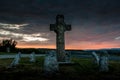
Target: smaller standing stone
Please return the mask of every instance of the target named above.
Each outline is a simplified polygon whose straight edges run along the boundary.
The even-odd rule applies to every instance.
[[[11,48],[7,47],[7,53],[10,53],[10,49]]]
[[[99,66],[99,59],[100,61],[99,57],[96,52],[92,52],[92,56],[93,54],[95,64],[98,64]]]
[[[52,74],[56,73],[59,69],[57,60],[56,56],[56,52],[54,51],[50,51],[46,56],[44,62],[44,70],[46,74]]]
[[[100,71],[108,71],[109,70],[108,65],[108,55],[107,51],[102,51],[102,53],[100,55],[99,67]]]
[[[30,55],[30,62],[35,62],[36,61],[35,56],[35,52],[32,52]]]
[[[18,52],[18,55],[17,53],[14,59],[10,65],[9,68],[14,67],[19,64],[20,59],[21,55],[21,52]]]

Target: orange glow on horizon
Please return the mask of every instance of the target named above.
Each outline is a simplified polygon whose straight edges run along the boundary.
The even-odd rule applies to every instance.
[[[35,45],[23,45],[25,46],[21,45],[18,45],[15,47],[20,48],[48,48],[53,49],[57,48],[53,45],[46,45],[48,46],[44,45],[39,46]]]
[[[84,46],[78,45],[71,45],[73,46],[69,45],[66,45],[65,49],[69,49],[78,50],[93,49],[98,49],[111,48],[120,48],[119,46],[115,46],[114,44],[104,44],[98,45],[100,44],[92,45],[87,45],[85,44]],[[56,49],[56,46],[54,45],[25,45],[21,44],[20,46],[20,44],[15,47],[20,48],[43,48]]]

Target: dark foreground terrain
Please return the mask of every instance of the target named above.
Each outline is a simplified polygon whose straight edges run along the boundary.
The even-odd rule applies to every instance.
[[[99,67],[94,64],[93,65],[93,60],[91,59],[83,59],[81,58],[77,59],[73,58],[72,61],[76,63],[73,65],[60,65],[60,71],[56,74],[52,75],[48,75],[50,76],[44,74],[43,69],[43,63],[44,57],[37,57],[37,59],[36,63],[30,63],[28,58],[22,58],[20,63],[16,68],[8,69],[7,70],[7,66],[11,63],[12,59],[0,59],[0,80],[120,80],[120,62],[114,61],[110,61],[109,64],[110,62],[109,69],[110,69],[109,72],[99,72],[98,68]]]

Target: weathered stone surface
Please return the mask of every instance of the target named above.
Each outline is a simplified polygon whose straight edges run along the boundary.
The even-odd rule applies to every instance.
[[[44,62],[44,72],[47,74],[52,74],[56,73],[59,69],[58,63],[57,60],[55,51],[50,51],[46,56]]]
[[[108,65],[108,53],[106,51],[102,51],[102,53],[100,55],[99,67],[100,71],[108,71],[109,70]]]
[[[94,58],[94,63],[98,65],[99,65],[99,61],[100,59],[97,53],[96,52],[92,52],[92,54]]]
[[[56,37],[56,43],[57,47],[56,45],[57,49],[57,57],[58,61],[63,62],[65,62],[65,53],[64,53],[65,51],[65,47],[64,34],[65,31],[70,31],[71,29],[71,25],[66,25],[66,23],[64,21],[64,16],[62,15],[57,15],[56,18],[56,23],[54,24],[50,24],[50,30],[55,32],[57,34]]]
[[[14,67],[19,64],[20,59],[21,55],[21,52],[18,52],[18,55],[17,53],[14,59],[10,65],[9,68]]]
[[[35,62],[36,61],[35,56],[35,52],[32,52],[30,55],[30,62]]]

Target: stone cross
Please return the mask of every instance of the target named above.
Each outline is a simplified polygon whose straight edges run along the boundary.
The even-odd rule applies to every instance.
[[[65,47],[64,34],[65,31],[70,31],[71,29],[71,25],[67,25],[64,21],[64,15],[57,15],[56,18],[56,23],[54,24],[50,24],[50,31],[54,31],[56,34],[56,45],[57,51],[56,49],[57,53],[57,60],[61,62],[65,62],[65,52],[64,54],[65,50]]]

